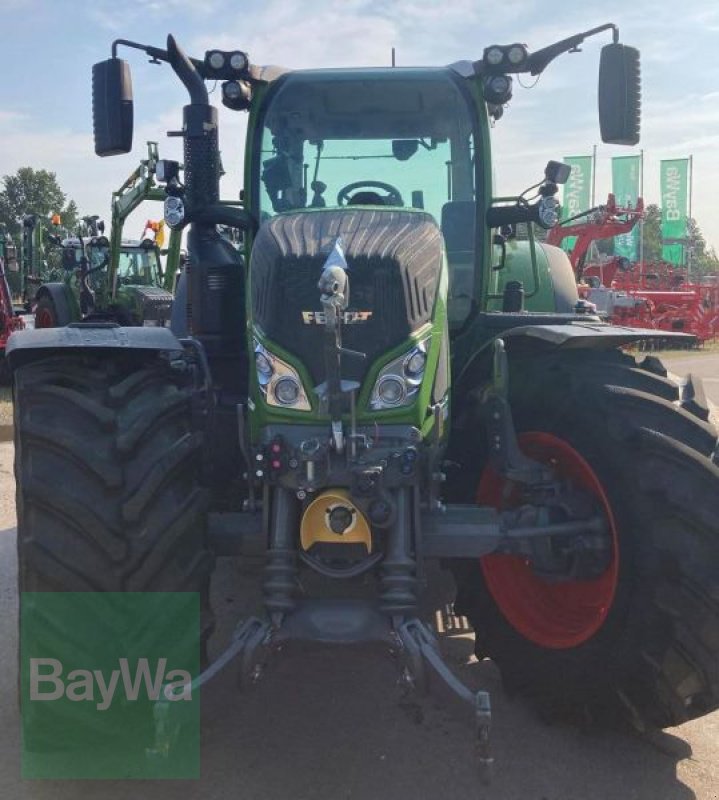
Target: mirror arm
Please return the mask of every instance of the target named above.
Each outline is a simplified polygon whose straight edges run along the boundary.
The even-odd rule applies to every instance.
[[[614,23],[607,23],[584,32],[567,38],[537,51],[529,56],[527,64],[531,75],[538,75],[547,67],[550,62],[563,53],[571,51],[578,47],[585,39],[597,34],[606,30],[613,30],[613,43],[617,43],[619,39],[619,29]]]
[[[113,58],[117,58],[117,51],[119,46],[122,46],[143,51],[151,58],[151,63],[157,63],[162,62],[171,63],[171,57],[167,50],[166,50],[124,39],[117,39],[113,41],[111,52]],[[205,66],[203,61],[192,58],[188,59],[201,75],[206,78],[204,72]]]

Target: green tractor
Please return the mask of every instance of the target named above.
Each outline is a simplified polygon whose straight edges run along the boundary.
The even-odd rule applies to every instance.
[[[62,225],[60,216],[56,214],[47,217],[34,213],[29,213],[22,216],[19,268],[8,277],[15,304],[30,313],[36,302],[37,290],[42,284],[62,279],[61,253],[62,241],[67,235],[67,230]]]
[[[155,181],[155,169],[158,159],[156,142],[148,142],[148,158],[144,159],[112,197],[112,219],[110,237],[104,236],[104,225],[97,216],[85,217],[83,229],[77,236],[61,241],[62,269],[34,291],[35,324],[37,328],[59,327],[81,321],[106,321],[128,326],[164,326],[170,319],[172,304],[172,283],[179,267],[181,231],[171,231],[164,271],[159,244],[149,238],[138,241],[122,238],[126,218],[145,201],[164,199],[164,192]]]
[[[289,640],[342,644],[384,642],[398,657],[403,682],[412,688],[444,687],[471,711],[483,766],[489,766],[489,696],[468,690],[445,665],[434,634],[419,611],[432,560],[453,571],[457,611],[475,627],[477,655],[495,660],[507,688],[528,698],[549,716],[631,722],[641,728],[674,726],[706,714],[719,706],[719,475],[716,431],[698,379],[676,380],[654,356],[639,361],[624,348],[653,334],[604,324],[578,298],[569,260],[561,250],[535,241],[532,230],[557,223],[556,193],[569,168],[551,161],[535,186],[516,199],[493,198],[489,123],[499,119],[511,95],[512,75],[539,75],[552,60],[602,31],[613,31],[599,67],[599,119],[604,142],[635,145],[639,138],[639,53],[619,43],[615,25],[604,25],[533,52],[520,44],[487,47],[481,58],[444,67],[292,70],[252,65],[244,52],[208,51],[203,59],[189,59],[170,35],[166,50],[123,40],[93,72],[95,149],[102,156],[129,152],[133,133],[129,66],[116,53],[127,45],[171,66],[190,94],[184,110],[184,183],[176,162],[160,162],[156,171],[166,185],[165,220],[174,230],[189,226],[185,314],[189,334],[97,324],[14,334],[7,349],[14,372],[20,587],[25,592],[197,592],[201,599],[200,643],[203,657],[214,625],[209,590],[215,556],[240,556],[262,582],[261,614],[239,622],[229,648],[192,681],[197,687],[230,662],[238,664],[241,684],[250,683]],[[221,80],[224,105],[249,114],[242,209],[220,203],[217,110],[209,102],[205,81]],[[157,636],[177,637],[171,619],[133,619],[123,635],[141,634],[152,621]],[[222,224],[243,231],[241,253],[217,231]]]

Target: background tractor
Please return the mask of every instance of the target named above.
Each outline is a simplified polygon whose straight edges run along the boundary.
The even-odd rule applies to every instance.
[[[61,217],[56,214],[47,217],[34,213],[27,213],[22,217],[19,269],[8,273],[9,284],[14,303],[25,311],[30,312],[34,306],[38,287],[46,282],[59,280],[62,276],[61,253],[61,245],[63,238],[67,237],[68,231],[62,226]]]
[[[108,321],[130,326],[162,326],[171,319],[172,289],[179,267],[181,232],[171,230],[164,271],[162,266],[160,243],[153,238],[130,240],[123,238],[124,225],[129,215],[145,201],[164,199],[164,191],[156,184],[157,144],[148,141],[148,156],[112,196],[112,219],[109,239],[103,235],[105,226],[95,217],[85,217],[85,227],[78,236],[62,242],[62,273],[38,287],[35,293],[36,328],[63,326],[85,320]]]
[[[481,59],[443,67],[290,70],[252,65],[244,52],[211,50],[201,60],[188,58],[170,35],[166,50],[120,39],[93,72],[95,148],[102,157],[131,151],[132,103],[129,67],[116,53],[124,45],[170,65],[190,94],[183,116],[184,184],[176,162],[157,163],[166,188],[165,220],[174,230],[189,226],[185,323],[190,335],[93,324],[13,334],[8,351],[14,369],[20,582],[23,592],[198,592],[202,600],[200,647],[207,658],[213,618],[208,593],[215,555],[239,555],[262,576],[260,615],[240,621],[228,649],[194,681],[198,686],[234,658],[246,684],[285,641],[384,642],[397,654],[407,686],[442,685],[472,711],[482,764],[488,766],[489,697],[462,686],[443,661],[435,637],[418,610],[431,559],[451,568],[457,585],[456,609],[475,626],[477,655],[494,658],[508,688],[529,698],[550,716],[630,721],[638,727],[672,726],[707,713],[719,705],[719,561],[717,436],[698,381],[677,382],[653,357],[640,362],[620,348],[653,334],[609,326],[586,312],[565,253],[533,239],[533,227],[557,224],[557,184],[567,179],[568,166],[551,161],[537,184],[518,198],[493,198],[489,129],[511,97],[512,75],[541,73],[554,58],[611,29],[614,41],[601,51],[598,97],[602,139],[619,145],[639,140],[639,54],[619,43],[617,27],[606,24],[533,52],[519,44],[486,47]],[[204,80],[220,80],[224,105],[249,114],[243,208],[219,203],[218,111],[210,104]],[[220,224],[243,231],[242,253],[218,233]],[[177,637],[171,620],[151,620],[157,636]],[[121,635],[140,637],[148,620],[132,619]],[[529,226],[525,242],[513,235],[517,224]]]
[[[0,382],[4,382],[8,376],[5,358],[5,350],[8,338],[13,331],[24,329],[24,322],[22,317],[15,313],[12,294],[8,278],[9,273],[15,276],[19,273],[19,268],[16,248],[9,234],[4,229],[0,229]]]

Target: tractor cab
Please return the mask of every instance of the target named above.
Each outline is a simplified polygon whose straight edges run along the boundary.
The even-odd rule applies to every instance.
[[[120,249],[117,270],[116,282],[118,287],[125,285],[144,286],[160,286],[162,274],[159,248],[149,239],[139,240],[123,240]]]
[[[343,209],[365,208],[379,218],[410,225],[422,218],[442,231],[449,270],[449,322],[461,323],[469,311],[475,282],[476,226],[476,188],[482,179],[482,159],[477,157],[478,104],[471,85],[452,67],[413,69],[312,70],[288,73],[274,83],[265,96],[259,113],[261,124],[251,156],[249,180],[253,182],[256,218],[265,221],[280,213],[324,212],[326,220],[341,218],[335,213]]]

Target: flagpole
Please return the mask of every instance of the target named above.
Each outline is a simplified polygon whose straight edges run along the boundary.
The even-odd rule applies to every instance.
[[[592,168],[591,200],[591,207],[594,208],[595,206],[595,196],[596,174],[596,166],[597,148],[597,144],[593,145]]]
[[[688,222],[687,227],[689,227],[689,222],[692,218],[692,201],[693,179],[693,155],[689,155],[689,188],[688,211]],[[691,272],[693,249],[693,237],[688,237],[687,270],[687,282],[689,281]]]
[[[644,233],[644,219],[643,215],[639,222],[639,269],[640,283],[642,279],[644,271],[644,241],[643,237]],[[642,148],[640,151],[640,188],[639,195],[643,200],[644,190],[644,152]]]

